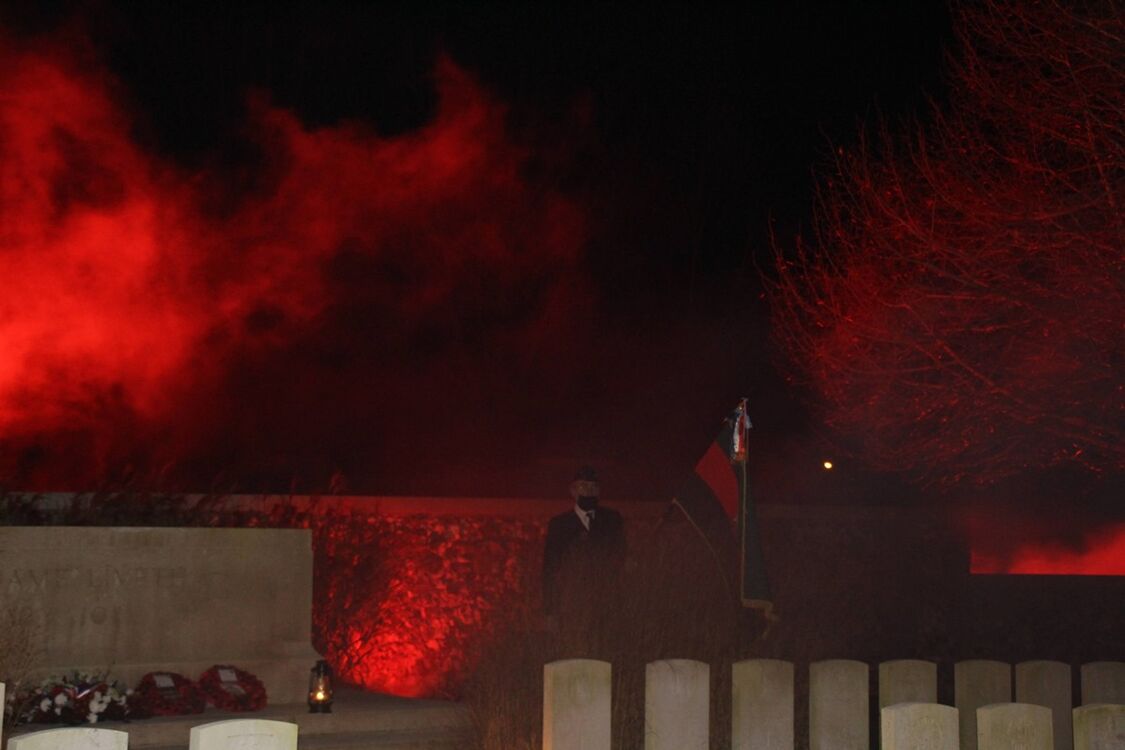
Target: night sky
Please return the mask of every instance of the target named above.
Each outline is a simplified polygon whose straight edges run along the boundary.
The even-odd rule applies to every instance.
[[[98,250],[82,261],[94,270],[17,309],[56,325],[96,329],[78,352],[31,351],[37,379],[13,364],[0,383],[5,470],[14,486],[65,490],[127,480],[189,490],[324,491],[337,473],[351,493],[557,496],[581,462],[599,466],[606,498],[666,498],[682,480],[738,397],[750,397],[756,470],[765,502],[902,500],[898,484],[880,484],[836,456],[770,347],[760,274],[769,272],[770,225],[783,246],[810,223],[815,169],[826,164],[834,147],[854,144],[861,126],[925,116],[929,99],[942,99],[942,55],[952,36],[944,2],[784,2],[713,9],[674,7],[555,8],[537,4],[485,5],[78,3],[5,5],[0,20],[9,57],[56,60],[96,101],[70,106],[62,93],[43,116],[73,119],[47,125],[65,166],[52,172],[49,205],[31,207],[42,233],[4,251],[38,274],[36,242],[91,212],[121,219],[125,206],[154,204],[164,221],[144,235],[158,248],[132,287],[112,283],[129,261]],[[43,91],[19,64],[4,85]],[[104,366],[99,352],[118,347],[139,352]],[[831,481],[817,473],[824,457],[838,459]],[[87,132],[80,114],[112,112]],[[20,174],[43,171],[29,157]]]

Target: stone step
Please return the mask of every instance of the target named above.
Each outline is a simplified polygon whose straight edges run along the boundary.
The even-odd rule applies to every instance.
[[[463,750],[471,743],[466,731],[439,731],[383,732],[375,732],[352,734],[316,735],[300,739],[298,745],[299,750]]]
[[[440,730],[436,731],[415,730],[405,731],[317,734],[298,737],[298,750],[463,750],[470,745],[470,739],[465,731],[455,730]],[[183,746],[173,745],[164,747],[150,746],[146,750],[183,750]]]

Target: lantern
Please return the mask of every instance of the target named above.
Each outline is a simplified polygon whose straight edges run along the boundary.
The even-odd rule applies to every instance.
[[[326,660],[319,660],[310,671],[308,701],[310,713],[330,713],[333,700],[332,672]]]

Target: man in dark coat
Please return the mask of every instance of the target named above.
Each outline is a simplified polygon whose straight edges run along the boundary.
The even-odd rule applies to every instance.
[[[595,471],[587,466],[579,470],[570,486],[570,493],[575,502],[573,509],[552,518],[549,523],[544,553],[543,576],[544,610],[551,623],[556,625],[558,617],[577,607],[595,612],[606,604],[603,600],[615,583],[624,561],[626,550],[623,519],[617,511],[599,505],[600,489]]]

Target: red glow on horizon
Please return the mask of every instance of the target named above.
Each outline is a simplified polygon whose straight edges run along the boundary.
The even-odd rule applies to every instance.
[[[1120,523],[1090,534],[1084,539],[1084,546],[1081,550],[1059,542],[1043,541],[1028,542],[1018,545],[1012,551],[1001,552],[982,538],[973,541],[970,570],[974,574],[1125,576],[1125,523]]]

